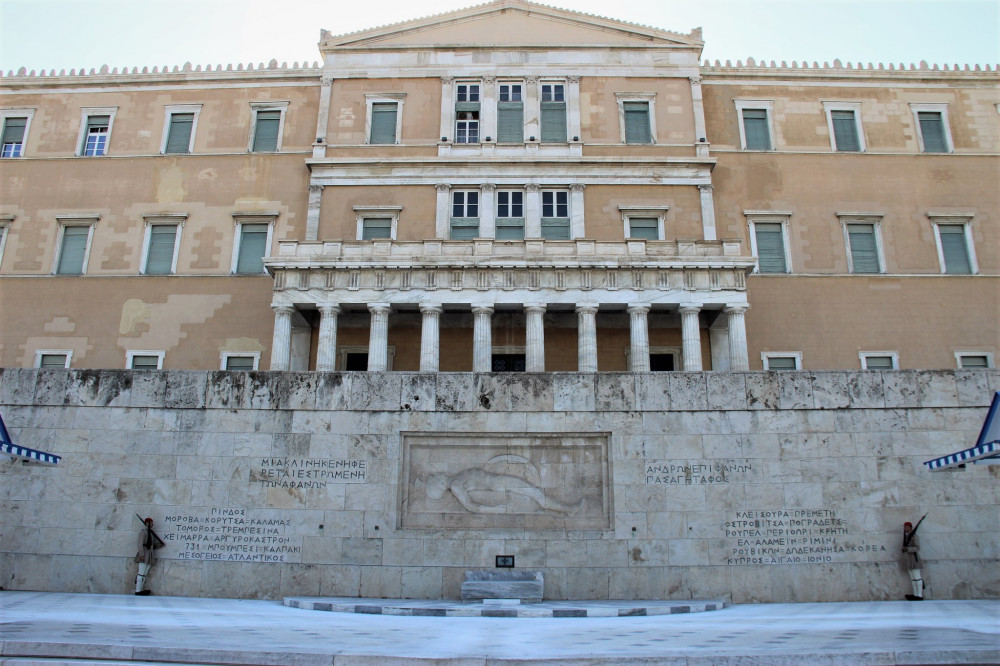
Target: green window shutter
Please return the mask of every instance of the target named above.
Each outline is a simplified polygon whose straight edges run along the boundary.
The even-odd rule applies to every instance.
[[[767,358],[767,362],[768,370],[796,370],[796,358],[791,356],[772,356]]]
[[[524,139],[523,130],[524,122],[523,103],[519,102],[498,102],[498,118],[497,141],[501,143],[522,143]]]
[[[835,141],[837,151],[854,152],[860,151],[860,144],[854,110],[832,110],[831,117],[834,131]]]
[[[874,225],[870,224],[849,224],[848,229],[848,235],[852,260],[852,273],[880,273]]]
[[[2,142],[3,144],[16,143],[22,143],[27,122],[27,117],[7,117],[4,123]]]
[[[751,150],[771,150],[771,144],[767,119],[767,109],[744,109],[742,110],[746,149]]]
[[[268,224],[242,224],[241,229],[240,244],[236,270],[237,274],[259,274],[264,272],[263,260],[266,250]]]
[[[398,105],[394,102],[387,103],[373,103],[372,108],[371,131],[369,144],[396,144],[396,132]]]
[[[988,368],[988,358],[984,355],[962,355],[960,358],[960,366],[963,368]]]
[[[228,356],[226,359],[226,371],[252,371],[254,368],[254,357],[250,356]]]
[[[253,147],[253,152],[273,152],[277,150],[278,136],[281,117],[281,111],[273,110],[275,111],[257,111],[256,118],[255,133]]]
[[[110,115],[99,115],[97,116],[89,116],[87,120],[87,131],[98,129],[105,129],[109,127],[110,123]]]
[[[939,234],[945,266],[945,274],[971,274],[972,270],[965,234],[964,225],[939,225]]]
[[[451,217],[451,239],[456,240],[465,240],[479,237],[479,218],[461,217]]]
[[[945,136],[942,112],[918,112],[918,116],[921,135],[923,139],[924,149],[924,153],[944,153],[948,152],[948,148]]]
[[[90,230],[90,226],[66,226],[64,231],[60,256],[57,273],[61,274],[74,275],[83,273],[83,266]]]
[[[566,102],[541,102],[540,131],[540,139],[542,143],[566,143],[567,137]]]
[[[524,240],[524,218],[518,218],[508,217],[506,218],[496,218],[496,240]]]
[[[629,217],[630,238],[653,240],[659,240],[658,227],[658,219],[646,217]]]
[[[785,256],[782,224],[778,223],[756,223],[754,226],[758,258],[759,272],[764,273],[787,273],[787,268]]]
[[[387,239],[391,239],[391,230],[392,218],[364,218],[362,225],[362,240]]]
[[[541,218],[541,236],[543,239],[556,240],[570,240],[570,222],[569,218]]]
[[[893,369],[893,360],[891,356],[865,356],[865,368],[871,370],[889,370]]]
[[[63,369],[67,367],[67,358],[65,354],[42,354],[39,363],[39,367],[45,369]]]
[[[165,153],[188,153],[189,149],[194,119],[194,113],[175,113],[170,116],[170,121],[167,141],[165,149]]]
[[[159,357],[151,355],[136,355],[132,356],[131,369],[136,370],[155,370],[159,368]]]
[[[649,106],[649,102],[623,102],[624,112],[625,142],[630,143],[645,144],[652,143],[652,139],[650,131]]]
[[[151,275],[159,275],[170,274],[172,268],[177,228],[177,225],[153,225],[150,229],[149,243],[145,273]]]

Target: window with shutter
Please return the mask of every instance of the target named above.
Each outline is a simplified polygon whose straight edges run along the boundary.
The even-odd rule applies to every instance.
[[[540,103],[540,139],[542,143],[565,143],[567,139],[567,114],[565,96],[565,88],[564,84],[546,83],[541,86],[542,93]]]
[[[149,354],[131,354],[129,368],[135,370],[155,370],[160,369],[160,365],[162,356]]]
[[[509,83],[499,84],[499,93],[497,105],[497,141],[501,143],[522,143],[524,139],[523,129],[524,125],[524,116],[522,92],[522,84]]]
[[[853,110],[831,110],[831,120],[834,132],[835,143],[837,151],[846,152],[859,152],[861,149],[855,113]]]
[[[949,152],[945,131],[943,119],[943,114],[940,112],[926,112],[922,111],[917,113],[918,117],[920,130],[923,141],[923,152],[928,153],[945,153]]]
[[[761,109],[743,108],[742,113],[745,142],[745,149],[750,150],[771,150],[771,141],[770,137],[767,113],[767,109]]]
[[[375,144],[396,144],[398,104],[394,102],[376,102],[371,104],[371,131],[368,143]]]
[[[455,143],[479,143],[480,86],[478,84],[464,83],[456,85],[456,102],[455,106],[456,118],[456,126]]]
[[[758,258],[759,273],[787,273],[787,267],[783,225],[779,223],[769,223],[759,222],[754,224],[754,233]]]
[[[450,221],[451,230],[451,239],[457,240],[477,238],[479,234],[479,191],[452,191],[452,213]]]
[[[6,117],[3,122],[2,143],[2,152],[0,155],[4,158],[13,158],[22,156],[23,152],[23,144],[25,132],[27,124],[27,117]]]
[[[182,153],[190,153],[190,148],[194,119],[194,113],[171,113],[169,123],[168,135],[164,152],[169,154]]]
[[[37,368],[45,369],[63,369],[69,367],[69,355],[64,353],[41,353],[38,358]]]
[[[66,275],[79,275],[84,273],[84,265],[91,226],[64,226],[63,231],[62,243],[56,273]]]
[[[266,253],[268,230],[268,224],[240,224],[238,255],[235,270],[236,274],[260,274],[264,272],[263,259]]]
[[[110,115],[97,115],[87,117],[87,125],[82,154],[86,156],[101,156],[106,154],[110,127]]]
[[[255,152],[273,152],[277,151],[282,112],[279,110],[257,110],[252,151]]]
[[[986,368],[990,367],[988,355],[983,354],[959,354],[959,368]]]
[[[374,217],[363,219],[362,228],[362,240],[387,239],[391,239],[392,218]]]
[[[623,105],[624,116],[625,138],[625,143],[632,143],[647,144],[652,142],[649,118],[649,102],[631,102],[625,101]]]
[[[565,191],[542,191],[541,238],[555,240],[570,240],[569,193]]]
[[[862,352],[861,357],[863,369],[872,370],[891,370],[896,368],[896,362],[894,356],[890,354],[885,354]]]
[[[496,191],[496,204],[497,208],[495,220],[496,228],[496,240],[522,240],[524,236],[524,193],[520,191]]]
[[[177,225],[151,225],[149,233],[145,273],[151,275],[162,275],[172,273],[175,247],[177,236]]]
[[[848,224],[847,227],[851,258],[851,273],[880,273],[880,266],[875,228],[875,224]]]
[[[798,357],[794,355],[766,354],[764,357],[764,366],[766,370],[784,371],[799,370],[799,361]]]
[[[257,357],[248,355],[230,355],[228,354],[224,356],[224,369],[228,371],[252,371],[256,369],[257,363]]]
[[[944,264],[944,272],[948,274],[972,274],[972,269],[969,250],[966,240],[965,225],[957,224],[937,224],[939,240]]]
[[[628,218],[629,224],[629,237],[638,239],[659,240],[658,226],[659,222],[658,218],[652,217],[630,217]]]

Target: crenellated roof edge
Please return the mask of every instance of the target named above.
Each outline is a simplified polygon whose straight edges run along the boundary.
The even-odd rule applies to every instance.
[[[204,75],[243,76],[256,74],[281,76],[292,74],[319,75],[322,70],[319,62],[294,61],[292,65],[272,59],[266,64],[262,62],[256,65],[250,61],[245,67],[243,63],[222,65],[193,65],[191,61],[179,66],[155,66],[111,68],[106,64],[98,68],[61,70],[57,73],[55,69],[28,70],[25,66],[16,70],[0,71],[0,80],[7,80],[73,78],[103,78],[119,76],[154,77],[169,77],[198,74]]]
[[[773,61],[757,60],[751,57],[745,61],[739,60],[734,64],[728,59],[723,62],[717,59],[713,62],[709,60],[703,61],[701,69],[704,74],[755,75],[766,75],[784,73],[848,75],[895,74],[938,75],[979,75],[1000,73],[1000,65],[961,64],[930,64],[924,60],[917,63],[881,63],[845,62],[835,58],[832,63],[825,61],[821,64],[817,61]]]

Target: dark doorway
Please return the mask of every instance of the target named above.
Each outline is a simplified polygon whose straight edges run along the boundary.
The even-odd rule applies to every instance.
[[[525,354],[492,354],[492,371],[497,372],[524,372],[526,368],[526,358]]]

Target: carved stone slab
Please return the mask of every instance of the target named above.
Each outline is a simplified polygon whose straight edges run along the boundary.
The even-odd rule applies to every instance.
[[[461,587],[461,599],[466,600],[499,599],[518,599],[525,602],[539,602],[543,599],[544,585],[543,573],[539,571],[467,571]]]
[[[403,432],[403,468],[401,478],[399,522],[401,528],[446,529],[611,529],[612,501],[609,485],[611,470],[608,452],[609,433],[537,433],[517,434],[469,433],[425,433]]]

